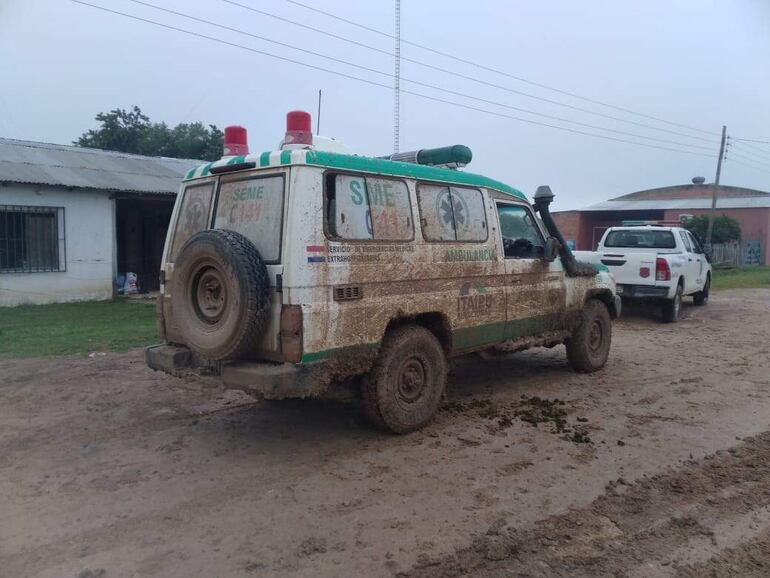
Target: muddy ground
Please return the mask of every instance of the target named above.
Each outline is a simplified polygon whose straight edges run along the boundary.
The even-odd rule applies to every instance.
[[[770,576],[770,290],[717,292],[707,308],[686,307],[682,323],[664,326],[643,311],[629,312],[617,325],[608,368],[590,377],[569,372],[562,347],[520,353],[507,361],[461,360],[451,374],[447,401],[437,420],[425,430],[401,437],[383,435],[363,424],[353,406],[314,402],[257,402],[203,378],[176,379],[144,368],[141,351],[84,358],[0,361],[0,576],[90,577],[131,576]]]

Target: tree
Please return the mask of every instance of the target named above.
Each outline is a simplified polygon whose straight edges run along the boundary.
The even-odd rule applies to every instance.
[[[739,241],[741,238],[741,232],[739,220],[723,214],[719,216],[715,216],[712,234],[712,244],[725,243],[731,241]],[[709,215],[699,215],[685,222],[684,226],[694,234],[699,239],[705,242],[708,227]]]
[[[214,125],[205,125],[199,122],[179,124],[171,129],[165,122],[153,123],[136,105],[129,110],[115,109],[107,113],[98,113],[95,118],[102,125],[97,129],[88,130],[73,143],[79,146],[154,156],[196,159],[212,161],[221,157],[223,145],[223,132]]]

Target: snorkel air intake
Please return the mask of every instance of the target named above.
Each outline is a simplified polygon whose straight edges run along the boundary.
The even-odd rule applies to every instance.
[[[550,235],[556,239],[559,243],[559,253],[560,259],[568,275],[572,277],[577,277],[582,276],[591,277],[598,274],[598,269],[593,265],[586,263],[577,261],[565,241],[554,221],[549,211],[549,206],[554,199],[554,195],[548,185],[542,185],[538,187],[534,196],[534,208],[538,212]]]

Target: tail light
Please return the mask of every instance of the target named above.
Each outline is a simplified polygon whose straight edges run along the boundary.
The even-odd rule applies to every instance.
[[[671,271],[668,263],[666,259],[660,257],[656,259],[656,281],[669,281],[671,278]]]
[[[281,351],[285,361],[296,363],[300,362],[302,355],[303,344],[302,343],[302,311],[301,306],[295,305],[283,305],[281,312],[280,327],[280,333]]]

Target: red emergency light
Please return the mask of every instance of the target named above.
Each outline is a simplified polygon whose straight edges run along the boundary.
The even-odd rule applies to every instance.
[[[243,127],[235,125],[225,127],[224,132],[224,156],[248,155],[247,129]]]
[[[313,145],[311,122],[311,116],[308,112],[296,110],[287,113],[286,120],[286,132],[284,144],[299,145]]]

